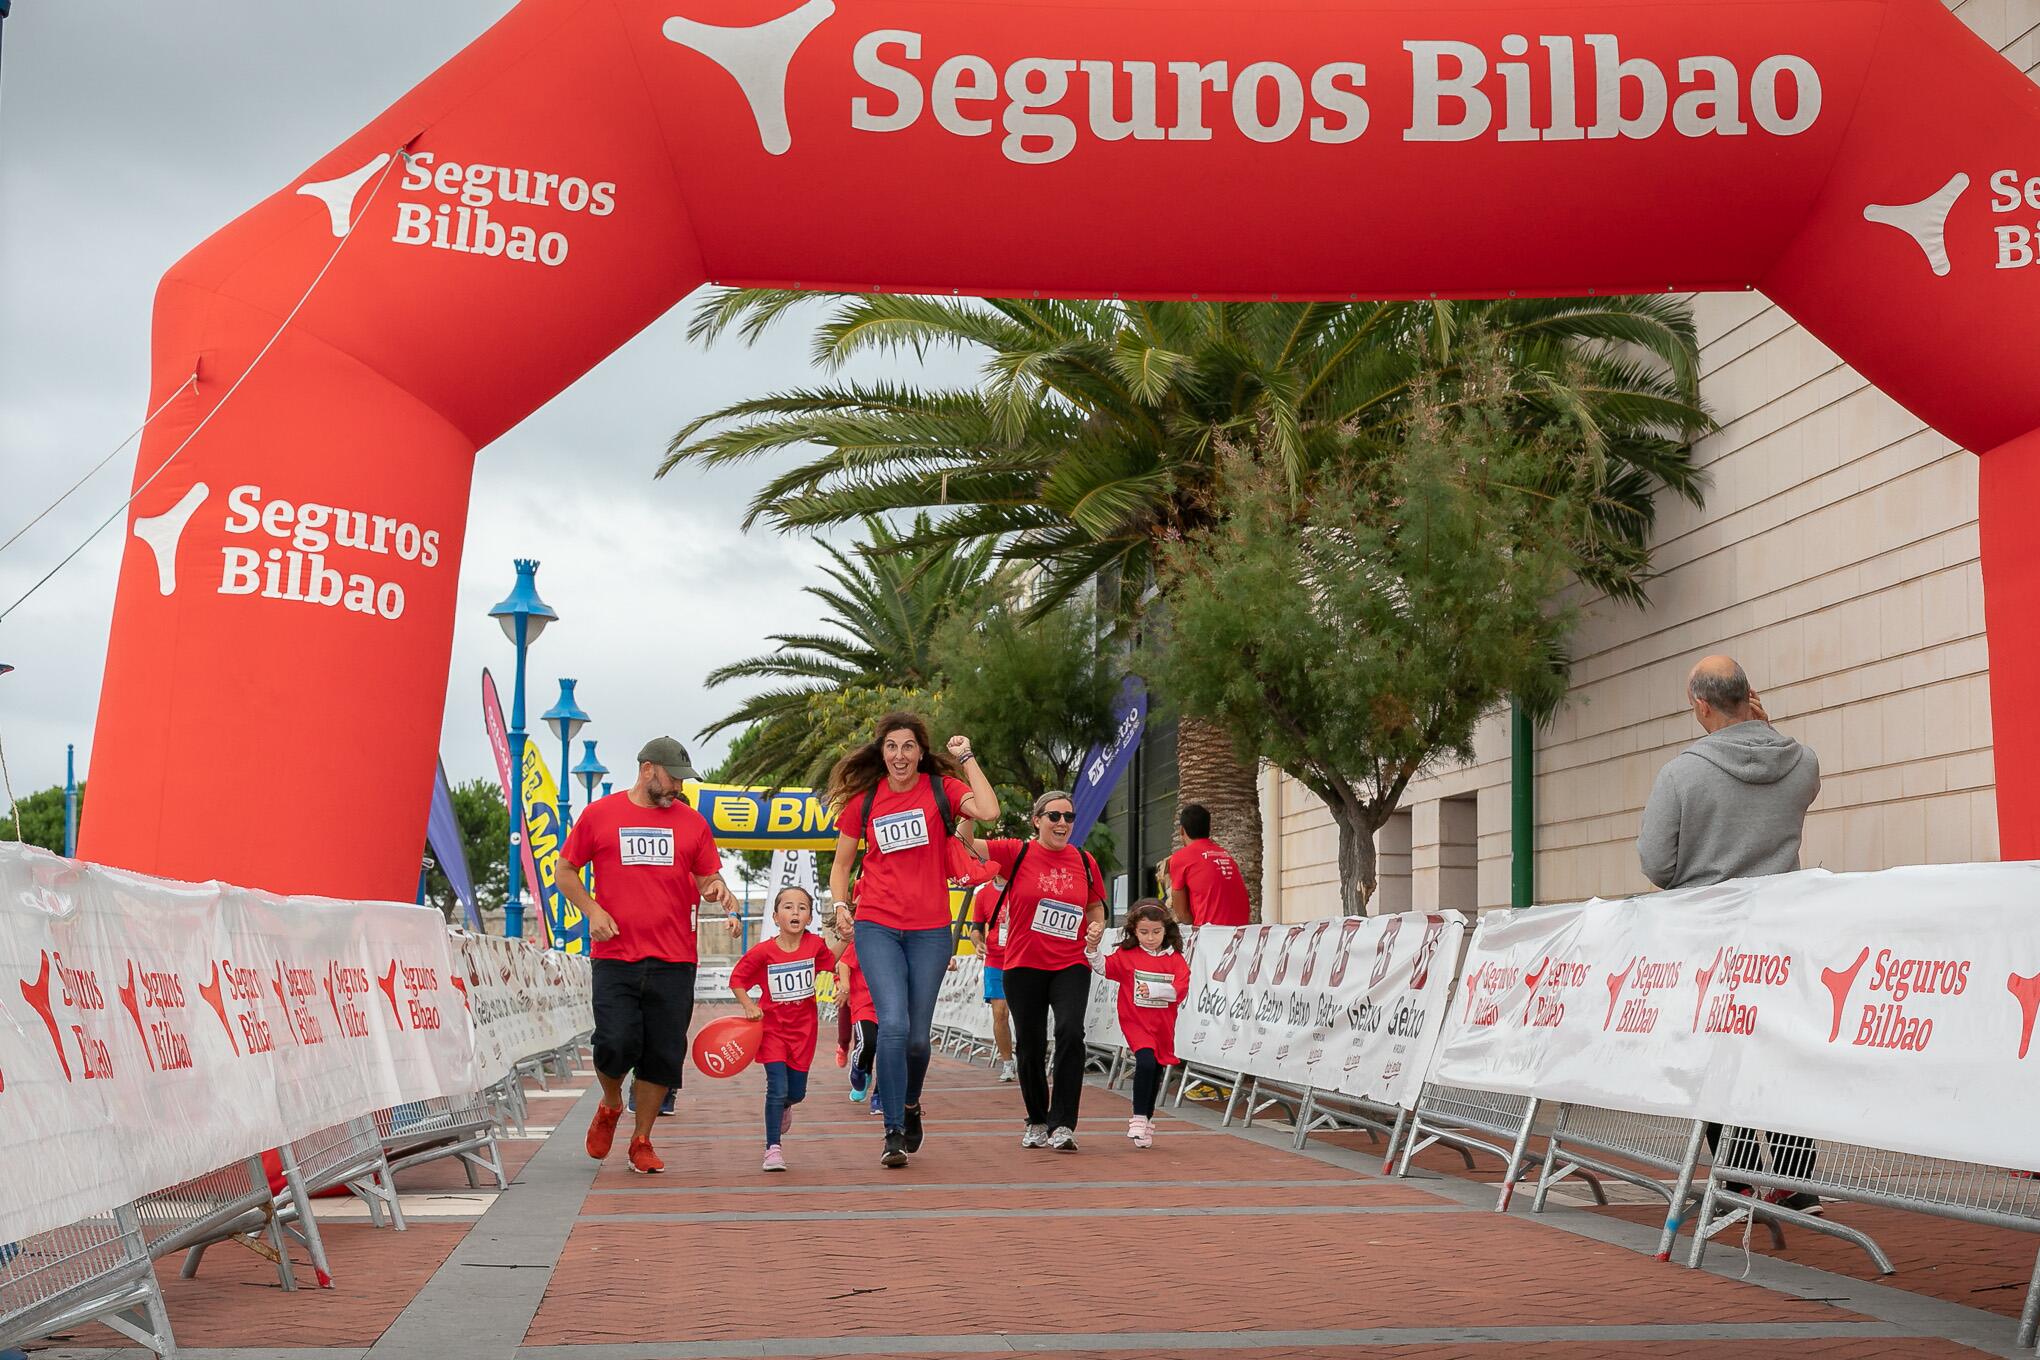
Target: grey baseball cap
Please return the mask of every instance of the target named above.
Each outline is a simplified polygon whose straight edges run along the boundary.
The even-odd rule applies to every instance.
[[[700,776],[693,766],[687,751],[680,742],[669,736],[660,736],[646,743],[637,754],[638,763],[649,762],[659,766],[673,779],[700,781]]]

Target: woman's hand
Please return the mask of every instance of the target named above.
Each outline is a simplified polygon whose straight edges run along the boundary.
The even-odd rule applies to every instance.
[[[1084,946],[1087,953],[1095,951],[1104,933],[1105,927],[1103,921],[1092,921],[1087,927]]]
[[[971,741],[964,735],[959,733],[951,737],[947,743],[947,750],[952,759],[960,765],[966,764],[972,757],[973,753]]]

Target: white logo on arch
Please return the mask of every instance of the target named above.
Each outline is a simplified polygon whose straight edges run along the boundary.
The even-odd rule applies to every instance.
[[[804,5],[774,20],[744,28],[709,25],[678,16],[667,19],[661,31],[667,40],[694,50],[720,66],[734,78],[749,103],[765,151],[780,156],[790,148],[791,140],[786,109],[786,83],[791,60],[806,38],[835,12],[834,0],[808,0]]]
[[[1946,251],[1945,230],[1950,211],[1971,182],[1967,173],[1959,172],[1934,193],[1913,203],[1898,205],[1872,204],[1862,209],[1865,220],[1893,227],[1911,237],[1920,248],[1935,276],[1946,277],[1952,268]]]
[[[332,235],[336,238],[345,237],[351,224],[354,203],[361,189],[375,173],[390,161],[389,153],[381,153],[353,173],[331,180],[305,183],[296,190],[297,195],[317,198],[327,206]]]

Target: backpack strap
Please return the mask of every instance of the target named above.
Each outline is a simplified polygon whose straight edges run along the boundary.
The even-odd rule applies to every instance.
[[[1013,887],[1032,841],[1022,841],[1011,872],[1007,875],[1006,880],[993,909],[985,924],[988,940],[997,923]]]
[[[1102,875],[1102,870],[1090,853],[1079,848],[1079,853],[1085,867],[1087,887],[1094,888],[1095,894],[1090,900],[1103,902],[1105,896]]]
[[[928,776],[941,823],[945,834],[945,840],[954,836],[956,832],[957,818],[956,813],[949,800],[946,790],[944,777],[938,771]]]

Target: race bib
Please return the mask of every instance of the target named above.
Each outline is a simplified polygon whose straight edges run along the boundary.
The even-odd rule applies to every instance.
[[[767,965],[767,996],[775,1003],[790,1003],[808,1000],[814,997],[816,988],[816,973],[814,960],[810,958]]]
[[[891,853],[929,845],[929,835],[926,812],[922,809],[915,808],[878,817],[873,820],[870,827],[870,840],[873,848],[882,853]]]
[[[671,866],[674,862],[674,832],[669,828],[633,828],[625,827],[618,830],[620,863],[625,866],[642,865]]]
[[[1002,912],[998,923],[996,940],[998,945],[1003,950],[1009,942],[1010,914]]]
[[[1173,975],[1143,971],[1135,968],[1133,976],[1133,993],[1135,1005],[1141,1008],[1165,1008],[1175,1003],[1178,999]]]
[[[1077,906],[1045,898],[1040,900],[1035,910],[1032,927],[1036,933],[1060,940],[1077,941],[1083,925],[1083,912]]]

